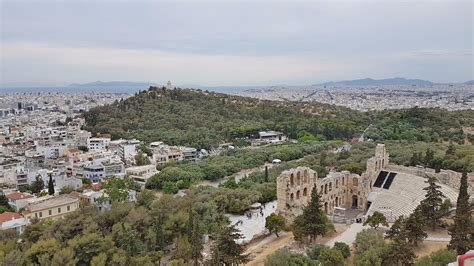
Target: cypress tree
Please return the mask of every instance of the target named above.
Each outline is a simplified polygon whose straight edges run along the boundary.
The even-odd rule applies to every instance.
[[[235,227],[232,225],[227,227],[223,228],[223,231],[219,234],[217,239],[215,243],[211,249],[211,258],[209,262],[212,265],[237,265],[242,264],[248,261],[248,256],[243,254],[245,250],[243,247],[236,243],[235,241],[243,237]]]
[[[425,199],[422,200],[419,207],[423,216],[424,216],[426,224],[434,230],[437,225],[440,224],[440,208],[442,204],[444,196],[440,190],[440,186],[436,184],[436,177],[429,177],[427,182],[428,186],[423,189],[428,192],[426,192]]]
[[[193,261],[193,265],[199,265],[199,263],[202,259],[202,252],[203,248],[202,237],[199,231],[199,223],[198,219],[195,219],[195,212],[194,212],[191,207],[189,212],[188,229],[188,236],[189,242],[191,245],[191,257]]]
[[[268,166],[265,166],[265,174],[264,181],[267,182],[268,182],[269,178]]]
[[[303,211],[302,217],[304,226],[304,230],[306,235],[310,237],[310,241],[312,241],[319,235],[323,236],[328,230],[329,221],[325,213],[322,209],[322,206],[320,202],[320,196],[317,192],[317,189],[313,188],[311,196],[311,200],[309,204]]]
[[[52,174],[49,174],[48,189],[48,194],[50,195],[54,195],[55,193],[54,185],[53,182],[52,178]]]
[[[450,242],[448,246],[450,249],[454,250],[459,254],[463,254],[469,250],[474,249],[474,224],[472,220],[472,207],[469,202],[468,186],[467,177],[467,173],[468,172],[464,171],[461,178],[459,194],[458,195],[456,207],[456,212],[454,218],[454,224],[450,227],[449,232],[451,236]]]
[[[432,164],[434,159],[434,151],[429,148],[426,151],[424,159],[424,162],[426,166],[431,167]]]

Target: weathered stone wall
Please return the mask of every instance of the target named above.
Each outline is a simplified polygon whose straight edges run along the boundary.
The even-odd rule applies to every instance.
[[[297,216],[303,213],[303,208],[307,205],[311,198],[311,191],[315,187],[321,197],[321,203],[324,209],[327,214],[333,214],[335,207],[353,208],[365,210],[367,206],[367,199],[368,195],[371,191],[373,181],[381,170],[388,164],[389,157],[383,144],[378,144],[376,149],[375,156],[371,158],[367,161],[367,170],[362,176],[345,171],[339,172],[331,172],[324,178],[318,178],[315,171],[307,167],[299,167],[285,171],[277,178],[277,195],[278,203],[277,212],[285,217],[291,222]]]
[[[291,220],[295,217],[301,214],[304,207],[309,202],[312,190],[314,188],[317,177],[317,172],[307,167],[298,167],[283,172],[277,179],[277,201],[278,203],[277,212]]]

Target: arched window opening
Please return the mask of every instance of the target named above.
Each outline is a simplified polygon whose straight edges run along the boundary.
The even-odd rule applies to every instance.
[[[353,179],[353,186],[358,186],[358,180],[355,176]]]

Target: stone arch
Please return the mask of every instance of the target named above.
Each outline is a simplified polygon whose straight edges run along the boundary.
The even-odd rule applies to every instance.
[[[328,190],[328,184],[326,184],[325,183],[324,194],[327,194]]]
[[[303,197],[306,197],[307,195],[307,190],[306,186],[303,190]]]
[[[324,186],[322,184],[320,188],[320,193],[318,194],[323,194],[324,190]]]
[[[325,213],[328,213],[328,202],[326,202],[325,201],[324,206]]]
[[[329,191],[332,191],[332,182],[330,182],[329,185]]]
[[[343,175],[342,180],[342,185],[344,185],[345,181],[345,177]]]
[[[294,201],[294,195],[292,192],[290,195],[290,200],[293,201]]]
[[[301,184],[301,176],[299,170],[297,173],[297,180],[296,184],[299,185]]]
[[[337,196],[335,199],[335,206],[337,207],[339,204],[339,199]]]
[[[358,186],[358,181],[357,177],[354,177],[353,180],[353,186]]]
[[[339,186],[339,180],[336,180],[336,184],[335,182],[336,186],[337,189]]]
[[[352,198],[352,208],[358,208],[359,202],[358,204],[358,199],[357,195],[353,195]]]
[[[299,189],[296,193],[296,198],[297,200],[300,199],[300,193]]]
[[[290,178],[290,185],[293,186],[294,186],[294,175],[295,174],[291,173]]]
[[[384,163],[384,159],[382,159],[382,162],[381,167],[383,168],[385,164]]]

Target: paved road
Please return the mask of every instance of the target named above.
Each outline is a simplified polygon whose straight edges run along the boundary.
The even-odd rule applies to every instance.
[[[347,244],[350,246],[353,244],[356,238],[357,233],[361,232],[361,231],[366,228],[370,228],[367,226],[363,226],[363,224],[361,223],[354,223],[350,225],[348,229],[341,234],[325,243],[325,245],[332,247],[332,245],[333,247],[335,242],[342,242]]]
[[[237,222],[236,228],[239,229],[244,238],[236,241],[236,242],[241,243],[250,241],[253,237],[259,234],[266,232],[265,223],[266,217],[275,212],[277,205],[277,201],[273,201],[265,204],[265,206],[262,211],[263,215],[258,212],[252,213],[251,218],[250,218],[245,215],[238,215],[226,214],[228,217],[231,223],[235,225]]]
[[[355,241],[357,233],[361,232],[362,230],[366,228],[371,228],[368,226],[364,226],[360,223],[353,223],[355,224],[351,224],[347,230],[338,236],[332,239],[325,243],[325,245],[332,247],[332,245],[333,247],[335,242],[342,242],[348,244],[350,247]],[[447,236],[431,235],[433,236],[429,236],[423,241],[430,241],[449,242],[451,237]]]

